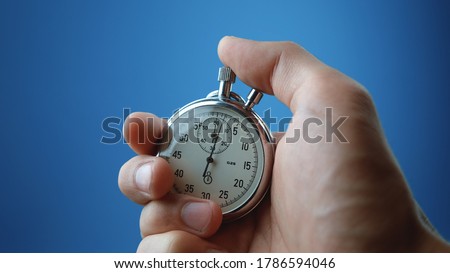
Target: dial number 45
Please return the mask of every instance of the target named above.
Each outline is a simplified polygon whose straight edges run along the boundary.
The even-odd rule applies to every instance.
[[[178,150],[177,150],[173,152],[172,157],[176,158],[177,159],[181,159],[182,155],[182,152]]]

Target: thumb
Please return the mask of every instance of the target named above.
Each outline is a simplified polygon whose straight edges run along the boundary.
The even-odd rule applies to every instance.
[[[274,95],[294,112],[298,104],[297,100],[302,89],[302,87],[315,72],[327,67],[304,49],[296,44],[291,42],[258,42],[234,37],[226,36],[221,39],[218,48],[218,53],[219,57],[224,64],[232,68],[242,81],[252,87],[262,90],[267,93]]]

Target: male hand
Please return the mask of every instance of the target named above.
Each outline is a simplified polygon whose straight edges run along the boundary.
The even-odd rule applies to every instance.
[[[240,79],[248,85],[274,95],[292,111],[292,120],[285,134],[278,134],[270,193],[259,207],[249,215],[233,223],[222,224],[221,209],[214,202],[169,192],[173,185],[173,175],[170,167],[164,159],[155,157],[158,147],[155,143],[161,138],[166,122],[152,114],[134,113],[125,122],[124,135],[131,148],[139,154],[123,165],[119,175],[119,186],[123,193],[135,202],[145,205],[142,211],[140,226],[143,239],[137,251],[166,252],[212,252],[217,251],[240,252],[386,252],[449,251],[449,247],[420,220],[415,204],[401,171],[386,142],[371,97],[364,87],[346,76],[322,63],[298,45],[288,42],[258,42],[225,36],[220,42],[218,49],[219,57],[225,65],[231,67]],[[326,108],[332,108],[334,121],[339,117],[349,117],[338,129],[348,142],[340,140],[334,136],[331,142],[326,139],[326,126],[310,125],[308,133],[311,137],[324,136],[318,143],[309,143],[308,139],[295,137],[304,130],[304,121],[310,118],[317,118],[325,123]]]

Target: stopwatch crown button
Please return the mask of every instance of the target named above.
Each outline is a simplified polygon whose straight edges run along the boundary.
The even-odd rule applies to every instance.
[[[219,70],[218,76],[218,80],[220,83],[218,93],[218,97],[222,99],[222,98],[229,99],[231,91],[232,85],[235,81],[236,76],[230,67],[221,67]]]
[[[227,81],[233,83],[235,82],[236,76],[234,72],[232,71],[230,67],[221,67],[219,70],[218,76],[218,80],[219,82],[224,81],[224,82]]]
[[[248,95],[247,98],[247,102],[246,102],[244,107],[247,109],[250,109],[255,105],[259,103],[263,95],[264,94],[260,91],[256,89],[252,89]]]

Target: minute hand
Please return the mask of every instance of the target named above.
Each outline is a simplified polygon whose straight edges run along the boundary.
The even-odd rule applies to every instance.
[[[213,162],[213,160],[212,156],[215,150],[216,145],[218,140],[219,132],[220,132],[222,127],[222,122],[217,133],[215,131],[215,137],[214,137],[212,149],[210,154],[206,159],[207,163],[203,173],[203,177],[205,177],[209,166],[209,164]]]

